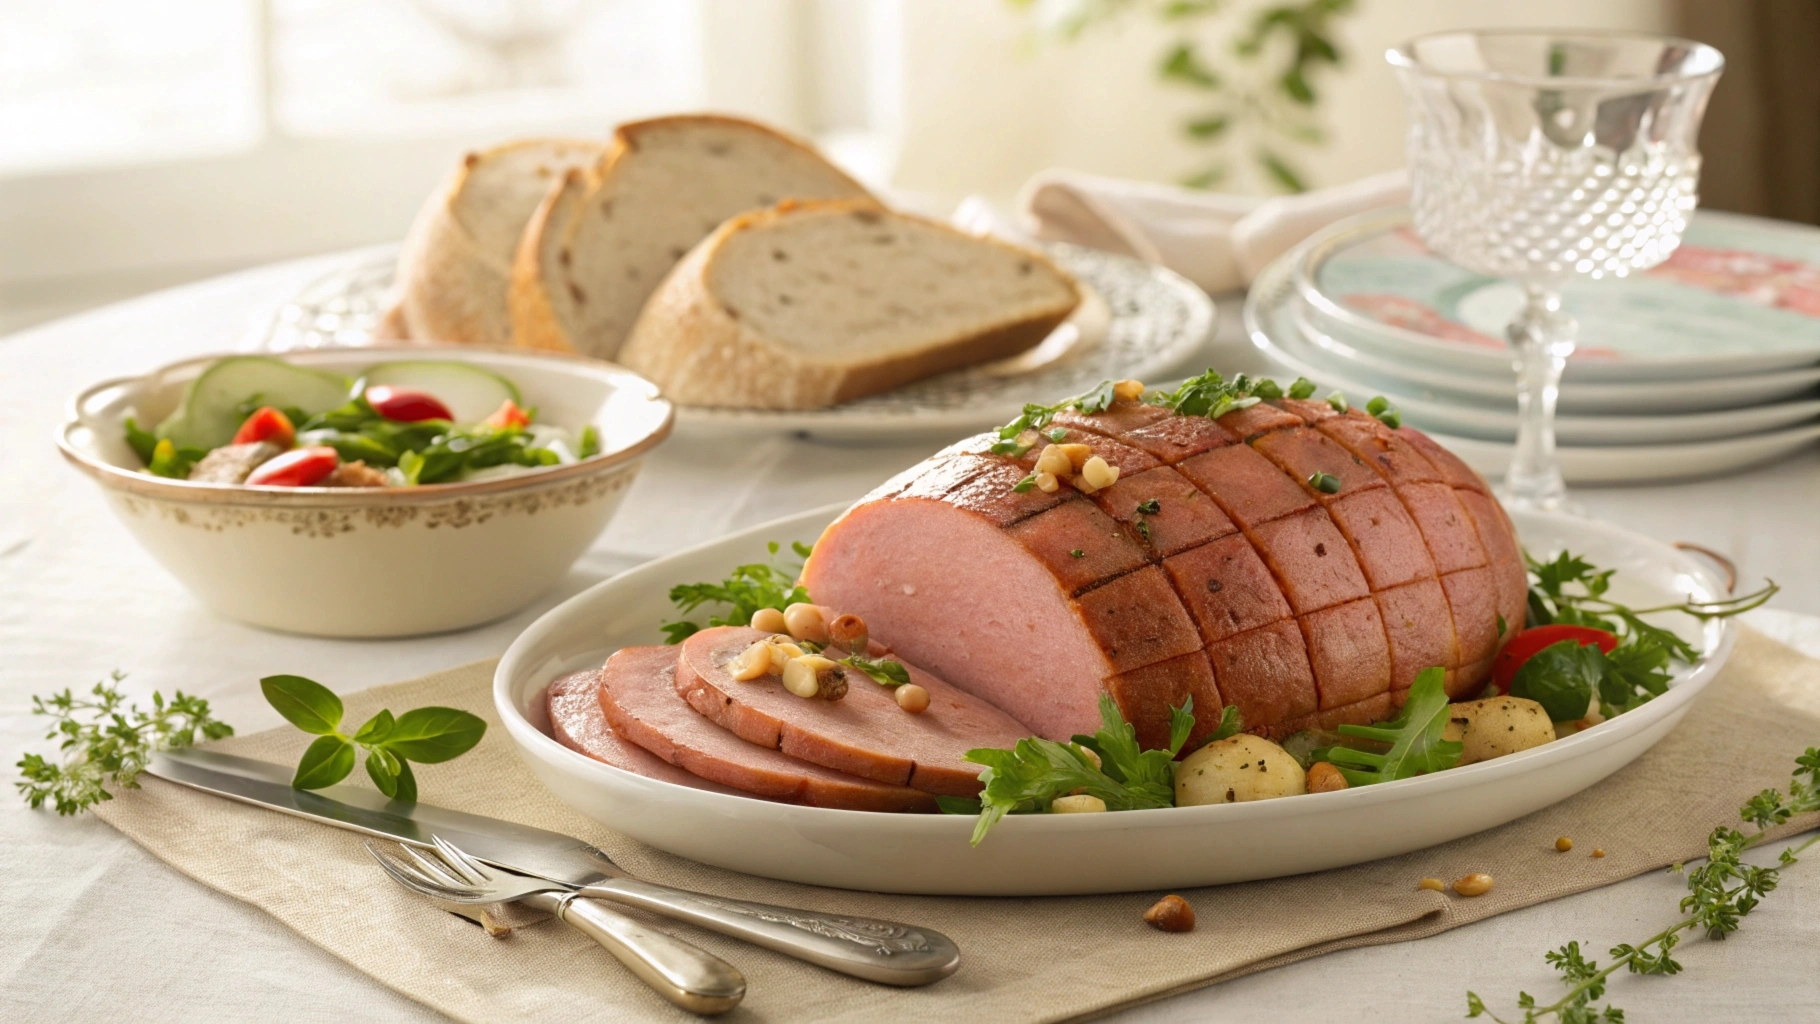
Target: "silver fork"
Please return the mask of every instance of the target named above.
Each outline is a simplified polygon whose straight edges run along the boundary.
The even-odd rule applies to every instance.
[[[522,901],[533,908],[545,911],[596,941],[649,986],[678,1007],[703,1015],[723,1014],[738,1005],[747,990],[744,977],[735,967],[694,945],[652,929],[618,911],[595,901],[578,899],[579,893],[553,886],[512,893],[498,892],[480,899],[453,900],[461,903]],[[407,889],[439,899],[442,892],[473,893],[491,882],[475,861],[438,838],[435,858],[423,856],[407,844],[395,844],[409,863],[367,841],[365,847],[391,877]]]
[[[623,876],[580,887],[485,864],[432,835],[436,854],[451,867],[435,872],[431,860],[400,844],[410,862],[383,855],[371,842],[367,847],[393,877],[415,891],[456,903],[482,903],[523,899],[536,894],[563,894],[563,898],[586,897],[630,905],[756,944],[851,976],[898,986],[926,985],[952,974],[959,966],[959,948],[942,933],[885,920],[822,913],[704,895]],[[460,881],[449,877],[455,865],[460,865]]]

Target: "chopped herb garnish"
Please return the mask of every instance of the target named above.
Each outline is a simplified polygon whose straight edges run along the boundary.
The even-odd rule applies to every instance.
[[[1050,441],[1058,443],[1064,441],[1067,436],[1067,432],[1066,428],[1055,428],[1045,435]]]
[[[1328,395],[1326,399],[1327,403],[1337,412],[1342,414],[1348,411],[1350,407],[1345,395],[1341,392],[1337,390]]]
[[[1142,515],[1155,515],[1160,513],[1160,503],[1158,499],[1152,498],[1137,505],[1136,510],[1137,514]]]
[[[1026,404],[1020,416],[998,430],[999,441],[992,445],[992,453],[1020,457],[1035,445],[1022,442],[1019,437],[1027,431],[1041,432],[1060,412],[1071,409],[1090,415],[1105,411],[1114,401],[1114,381],[1106,380],[1088,392],[1052,405]],[[1051,435],[1052,440],[1062,440]]]
[[[1036,481],[1035,474],[1033,473],[1027,475],[1011,488],[1016,493],[1025,493],[1031,490],[1035,485]]]
[[[754,612],[764,608],[784,609],[792,604],[810,602],[808,591],[793,581],[800,575],[801,565],[779,565],[775,559],[781,547],[776,541],[766,545],[772,559],[770,563],[756,563],[739,566],[725,579],[717,583],[682,584],[672,588],[668,597],[685,616],[704,604],[722,604],[730,606],[727,612],[709,617],[707,626],[749,625]],[[662,624],[667,643],[677,643],[703,628],[695,622],[684,620]],[[790,546],[798,556],[806,559],[813,549],[797,541]]]
[[[1152,533],[1150,524],[1147,520],[1140,518],[1135,522],[1135,528],[1147,543],[1152,541]]]
[[[1289,388],[1289,397],[1296,399],[1306,399],[1312,396],[1316,390],[1316,385],[1304,377],[1298,377]]]
[[[1309,486],[1323,493],[1330,494],[1338,493],[1341,489],[1342,484],[1338,477],[1324,472],[1317,471],[1308,478]]]
[[[855,668],[869,677],[878,684],[891,688],[910,683],[911,679],[905,666],[894,660],[887,659],[871,660],[856,654],[838,660],[838,664]]]
[[[1383,395],[1371,398],[1366,407],[1368,413],[1392,429],[1399,427],[1401,422],[1399,411],[1390,405],[1387,399]]]
[[[1079,559],[1085,557],[1085,552],[1081,549],[1077,548],[1071,550],[1070,553],[1071,557]]]
[[[1267,397],[1273,398],[1282,396],[1281,388],[1272,381],[1252,379],[1243,374],[1237,375],[1229,382],[1212,369],[1186,381],[1173,391],[1154,393],[1147,398],[1148,402],[1171,409],[1179,415],[1217,419],[1229,413],[1255,405]]]

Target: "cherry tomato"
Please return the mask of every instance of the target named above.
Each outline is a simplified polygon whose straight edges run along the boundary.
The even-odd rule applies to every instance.
[[[483,425],[496,429],[522,428],[530,424],[530,415],[510,399],[505,399],[501,406],[483,421]]]
[[[415,422],[434,419],[452,420],[453,416],[449,409],[438,399],[424,392],[380,385],[369,387],[365,390],[364,397],[370,406],[382,417],[399,422]]]
[[[1565,640],[1576,640],[1581,646],[1596,645],[1605,654],[1616,648],[1618,642],[1615,635],[1605,630],[1579,625],[1551,624],[1524,629],[1511,638],[1496,658],[1492,680],[1501,693],[1508,694],[1517,672],[1537,652]]]
[[[335,471],[341,461],[334,447],[315,446],[291,450],[263,463],[254,470],[246,481],[250,485],[303,487],[316,485]]]
[[[269,442],[283,448],[289,449],[295,442],[295,428],[287,416],[277,408],[265,406],[254,411],[241,425],[230,442],[235,445],[257,442]]]

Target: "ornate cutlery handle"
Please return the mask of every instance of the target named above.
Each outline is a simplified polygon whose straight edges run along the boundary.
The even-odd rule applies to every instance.
[[[746,980],[736,968],[702,949],[674,937],[653,930],[614,909],[572,893],[551,897],[552,906],[545,905],[561,920],[597,941],[625,966],[673,1004],[697,1014],[714,1015],[727,1012],[739,1004],[746,992]]]
[[[708,896],[622,876],[578,890],[580,895],[623,903],[725,934],[855,977],[898,986],[926,985],[952,974],[959,967],[959,948],[942,933],[890,921],[817,912]]]

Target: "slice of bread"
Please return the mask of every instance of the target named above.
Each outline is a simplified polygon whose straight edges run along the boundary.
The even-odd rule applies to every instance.
[[[422,208],[406,240],[398,265],[399,308],[392,327],[415,339],[499,346],[510,345],[511,332],[507,293],[511,265],[527,222],[547,193],[569,170],[593,166],[605,149],[604,143],[578,140],[529,139],[470,154]]]
[[[802,142],[753,122],[716,115],[686,115],[622,124],[591,178],[575,177],[551,189],[524,232],[512,272],[510,299],[513,336],[519,345],[577,352],[598,358],[614,358],[647,299],[679,259],[730,216],[788,199],[872,198],[866,190]]]
[[[618,359],[653,380],[671,400],[690,405],[790,410],[821,408],[966,365],[1008,357],[1036,345],[1075,309],[1081,296],[1073,280],[1043,256],[1008,244],[967,234],[935,221],[890,211],[869,200],[783,204],[730,219],[688,254],[651,297]]]

